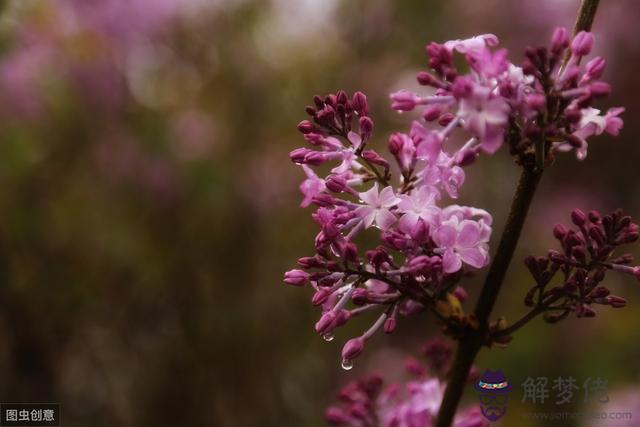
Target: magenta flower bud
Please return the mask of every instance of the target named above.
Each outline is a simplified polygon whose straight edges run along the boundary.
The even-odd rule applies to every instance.
[[[328,160],[328,159],[325,153],[316,151],[309,151],[305,156],[303,162],[307,164],[317,166],[322,164]]]
[[[455,115],[451,113],[444,113],[439,117],[438,124],[442,126],[447,126],[455,117]]]
[[[309,274],[302,270],[296,269],[292,269],[294,270],[287,271],[284,276],[284,282],[291,285],[298,286],[302,286],[309,281]]]
[[[411,258],[405,267],[406,271],[413,273],[417,273],[421,272],[426,268],[430,266],[431,262],[431,258],[426,255],[421,255]]]
[[[454,161],[458,165],[462,167],[470,165],[474,163],[478,156],[478,152],[474,149],[471,148],[469,149],[462,150],[456,153]]]
[[[372,150],[367,150],[362,153],[362,157],[372,163],[382,166],[386,169],[390,168],[389,167],[389,163],[382,157],[376,152]]]
[[[576,313],[578,317],[586,317],[588,318],[595,317],[596,313],[592,308],[588,306],[583,304],[579,304],[576,308]]]
[[[344,326],[342,325],[346,324],[351,317],[351,312],[347,310],[341,310],[337,315],[335,319],[334,326],[335,327]]]
[[[442,113],[442,107],[439,105],[427,105],[423,111],[423,115],[422,116],[424,120],[430,122],[435,120],[439,118]]]
[[[585,64],[585,68],[587,75],[592,79],[599,79],[604,72],[606,65],[606,60],[601,57],[595,57]]]
[[[364,340],[361,336],[347,341],[342,350],[342,359],[350,361],[358,357],[362,353],[364,346]]]
[[[372,119],[370,117],[366,116],[362,116],[359,120],[359,126],[361,133],[368,137],[371,133],[374,127],[374,123]]]
[[[337,425],[347,423],[350,421],[350,417],[341,409],[337,407],[329,407],[325,413],[325,418],[328,423],[335,424]]]
[[[295,163],[299,164],[304,163],[305,158],[307,154],[308,154],[312,151],[306,148],[297,148],[290,152],[289,155],[290,159]]]
[[[312,198],[312,202],[318,206],[325,207],[331,207],[335,205],[336,201],[331,195],[323,193],[317,195]],[[332,237],[328,236],[326,236],[330,238]],[[326,228],[325,231],[326,233]]]
[[[533,93],[525,96],[525,102],[529,108],[539,111],[544,109],[546,105],[546,98],[543,94]]]
[[[412,238],[415,242],[419,244],[423,244],[427,242],[429,238],[429,228],[427,223],[423,219],[419,218],[415,225],[411,228],[410,234]]]
[[[331,310],[324,313],[316,323],[315,328],[316,332],[322,335],[329,332],[335,328],[335,326],[337,315],[333,310]]]
[[[560,54],[564,50],[569,46],[569,33],[567,29],[562,27],[559,27],[554,30],[551,41],[551,51],[556,55]]]
[[[468,299],[468,295],[467,291],[463,288],[459,286],[458,286],[454,289],[453,294],[460,302],[464,302]]]
[[[606,299],[608,304],[612,306],[614,308],[622,308],[626,306],[627,302],[624,298],[616,296],[608,296]]]
[[[556,239],[561,240],[565,237],[568,231],[566,227],[562,224],[556,224],[553,229],[553,234]]]
[[[315,126],[308,120],[302,120],[297,126],[297,128],[301,133],[306,134],[313,132],[316,130]]]
[[[348,99],[348,97],[345,91],[343,90],[339,90],[336,94],[336,103],[339,104],[345,105],[347,103]]]
[[[325,181],[326,187],[331,191],[336,193],[340,193],[348,191],[349,187],[348,188],[347,180],[343,177],[339,175],[330,175]]]
[[[611,91],[611,87],[608,83],[600,81],[595,81],[589,85],[589,94],[594,97],[601,97],[609,95]]]
[[[366,289],[362,288],[358,288],[353,291],[353,292],[351,296],[351,300],[355,305],[360,306],[365,305],[368,301],[368,292]]]
[[[592,33],[584,31],[580,31],[573,39],[571,45],[571,49],[574,55],[579,56],[583,56],[587,55],[591,52],[594,42],[594,37]]]
[[[318,306],[324,304],[328,299],[328,298],[333,293],[326,289],[321,289],[317,291],[316,291],[313,296],[311,301],[313,306]]]
[[[303,257],[299,258],[297,262],[301,267],[305,269],[322,267],[326,265],[326,262],[314,256],[315,257]]]
[[[354,109],[359,115],[363,116],[368,115],[369,109],[366,95],[359,91],[354,93],[352,100],[352,105]]]
[[[357,247],[355,243],[351,242],[346,242],[339,245],[341,256],[345,261],[355,261],[357,258]]]
[[[390,95],[392,102],[391,108],[398,111],[404,112],[413,110],[416,106],[420,104],[421,98],[409,91],[401,90]]]
[[[442,85],[441,84],[436,77],[429,73],[424,71],[422,71],[418,73],[416,78],[419,84],[425,86],[439,87]]]
[[[589,228],[588,233],[591,238],[596,241],[596,243],[600,246],[604,245],[606,242],[606,237],[603,231],[600,227],[596,226],[594,226]]]
[[[390,136],[388,145],[388,149],[391,154],[395,156],[397,156],[400,152],[403,146],[403,139],[402,135],[398,133],[395,133]]]
[[[585,213],[579,209],[574,209],[571,213],[571,218],[573,223],[578,226],[582,226],[586,221],[587,217]]]
[[[385,320],[383,327],[383,331],[385,334],[389,334],[395,331],[397,324],[395,317],[390,317]]]

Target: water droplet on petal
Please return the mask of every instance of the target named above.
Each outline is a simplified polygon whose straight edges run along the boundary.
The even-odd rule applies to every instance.
[[[334,335],[330,333],[327,333],[322,336],[325,341],[329,342],[333,341],[334,337]]]
[[[350,359],[343,359],[341,365],[344,370],[351,370],[353,367],[353,361]]]

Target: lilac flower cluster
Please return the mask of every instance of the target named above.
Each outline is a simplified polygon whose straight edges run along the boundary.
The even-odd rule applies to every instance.
[[[326,409],[325,418],[332,424],[341,426],[358,427],[380,426],[385,427],[428,427],[433,425],[443,397],[444,385],[433,373],[427,374],[428,370],[421,362],[414,358],[408,358],[405,365],[406,370],[412,379],[403,384],[393,383],[385,387],[383,379],[380,375],[371,375],[349,383],[338,393],[338,402]],[[478,406],[472,406],[460,412],[453,423],[454,427],[485,427],[490,424],[482,415]],[[433,355],[438,359],[448,358],[449,354]],[[428,343],[426,347],[435,347]],[[435,343],[436,348],[442,343]]]
[[[405,90],[392,94],[393,108],[399,111],[409,111],[421,106],[424,121],[459,124],[473,137],[462,154],[467,161],[479,152],[494,153],[504,142],[508,142],[511,154],[515,155],[520,163],[532,163],[538,154],[537,165],[541,167],[553,158],[554,152],[575,150],[579,160],[587,156],[587,138],[605,132],[616,136],[624,123],[619,117],[624,108],[611,108],[604,114],[591,106],[594,100],[610,93],[610,85],[600,80],[606,65],[602,57],[593,58],[581,68],[580,62],[592,49],[594,38],[590,32],[580,32],[571,40],[566,29],[558,27],[553,34],[550,47],[526,48],[524,63],[519,67],[508,61],[506,49],[493,50],[499,42],[494,35],[488,34],[465,40],[450,41],[444,44],[430,43],[427,47],[430,71],[422,71],[417,77],[420,84],[432,88],[433,93],[423,97]],[[456,51],[463,54],[470,71],[462,75],[454,64],[454,55]]]
[[[587,214],[577,209],[571,213],[571,220],[577,229],[569,229],[561,224],[556,225],[553,231],[555,237],[560,243],[562,251],[550,251],[546,257],[527,257],[525,262],[536,283],[527,294],[525,300],[526,306],[534,306],[544,313],[545,321],[556,322],[574,313],[579,317],[593,317],[597,313],[592,309],[592,304],[607,305],[617,309],[626,306],[626,299],[611,294],[610,290],[602,284],[608,269],[628,274],[640,279],[640,266],[630,266],[634,259],[630,254],[614,255],[615,251],[619,246],[637,241],[639,236],[639,228],[629,216],[624,216],[620,210],[608,215],[602,216],[595,210]],[[554,280],[557,284],[551,285]]]
[[[316,325],[316,331],[328,340],[332,339],[332,331],[345,323],[352,317],[368,311],[380,311],[372,326],[360,336],[348,341],[342,351],[343,367],[350,368],[352,360],[361,353],[365,342],[381,327],[389,334],[395,329],[397,316],[415,313],[427,307],[432,308],[458,282],[465,267],[481,268],[489,262],[488,247],[492,218],[485,210],[457,205],[441,206],[443,193],[455,198],[464,180],[464,173],[456,160],[457,154],[448,154],[443,147],[444,136],[437,139],[418,122],[414,123],[410,135],[396,134],[391,136],[389,148],[402,172],[402,177],[395,187],[391,183],[390,162],[368,147],[373,127],[365,95],[357,92],[350,99],[344,91],[323,98],[315,97],[315,106],[306,108],[314,121],[302,121],[298,127],[308,142],[318,149],[300,148],[291,152],[291,159],[302,166],[307,176],[300,188],[304,195],[302,207],[313,203],[318,207],[312,216],[321,229],[315,240],[316,255],[299,259],[300,268],[285,273],[285,283],[298,286],[310,283],[316,291],[311,302],[322,307],[323,313]],[[355,240],[361,233],[372,228],[380,230],[381,245],[361,255]],[[321,179],[311,167],[333,162],[329,175]],[[442,131],[446,134],[454,128],[453,122]]]
[[[602,115],[590,106],[594,100],[608,93],[608,85],[600,80],[605,64],[602,58],[593,59],[582,69],[579,62],[591,51],[593,35],[581,31],[570,41],[567,30],[559,29],[554,32],[550,48],[527,49],[525,64],[520,68],[507,60],[506,50],[493,50],[499,41],[491,34],[427,46],[430,70],[418,73],[418,82],[433,89],[433,94],[424,97],[405,91],[391,94],[392,108],[402,112],[422,107],[422,118],[412,122],[409,132],[392,134],[387,145],[392,161],[369,147],[374,126],[366,96],[359,91],[350,97],[343,91],[314,99],[314,105],[305,108],[311,119],[302,121],[297,127],[309,145],[290,152],[291,160],[302,167],[307,177],[300,187],[304,197],[301,206],[316,205],[312,216],[321,228],[315,239],[316,254],[298,259],[299,268],[285,273],[284,283],[296,286],[310,284],[315,291],[311,303],[322,308],[322,314],[314,328],[327,340],[333,340],[333,331],[353,317],[368,312],[379,312],[370,328],[345,344],[342,351],[343,367],[349,369],[369,338],[381,328],[388,334],[395,329],[398,315],[410,315],[426,309],[436,313],[451,336],[474,321],[473,316],[464,316],[458,305],[467,295],[458,284],[465,273],[488,265],[492,218],[488,212],[477,208],[444,203],[445,197],[456,199],[465,179],[464,167],[471,164],[481,152],[492,154],[507,140],[511,152],[524,167],[542,167],[551,160],[554,152],[575,148],[580,159],[586,155],[586,137],[604,132],[616,134],[622,126],[619,107]],[[379,246],[362,251],[356,242],[371,228],[380,229]],[[451,149],[448,141],[455,130],[463,130],[469,139],[459,149]],[[454,64],[455,53],[461,54],[470,69],[463,75]],[[392,166],[399,171],[399,179],[392,180]]]

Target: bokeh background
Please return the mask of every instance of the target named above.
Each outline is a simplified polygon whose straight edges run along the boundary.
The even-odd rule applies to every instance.
[[[488,32],[497,34],[517,63],[525,46],[545,44],[554,25],[572,26],[579,0],[4,0],[0,12],[0,402],[61,402],[65,426],[321,426],[323,410],[341,385],[366,371],[383,369],[396,376],[406,355],[413,354],[437,329],[428,314],[401,323],[396,335],[376,337],[351,372],[340,370],[338,352],[344,339],[365,326],[357,321],[327,344],[312,331],[318,311],[309,304],[310,292],[282,285],[282,273],[313,249],[314,226],[308,210],[299,209],[301,171],[289,162],[287,153],[304,142],[294,128],[314,94],[361,90],[368,94],[376,124],[375,144],[383,148],[390,132],[406,129],[411,119],[389,110],[388,92],[415,87],[414,74],[425,65],[424,44]],[[619,138],[595,137],[584,163],[563,155],[545,176],[496,312],[514,320],[523,312],[522,299],[529,283],[520,260],[528,253],[543,253],[552,245],[551,228],[558,221],[566,222],[571,208],[611,210],[619,207],[640,220],[639,160],[640,66],[640,5],[634,0],[603,0],[595,24],[597,48],[610,61],[605,77],[615,88],[602,107],[625,105],[625,128]],[[640,286],[630,278],[611,276],[610,285],[630,302],[624,310],[601,309],[595,319],[570,319],[554,327],[537,320],[522,331],[508,348],[481,352],[479,368],[502,368],[516,385],[528,376],[601,377],[609,381],[610,406],[586,406],[578,400],[566,410],[635,409],[635,419],[613,426],[640,426]],[[518,172],[508,155],[504,151],[469,168],[460,201],[492,211],[500,231]],[[558,407],[522,404],[517,393],[501,425],[551,425],[522,417],[524,413]],[[472,294],[482,281],[482,274],[467,284]],[[566,420],[563,425],[610,425]]]

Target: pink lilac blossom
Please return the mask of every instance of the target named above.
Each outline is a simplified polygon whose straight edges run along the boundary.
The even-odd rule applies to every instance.
[[[571,40],[568,31],[561,28],[554,31],[549,48],[527,48],[521,68],[509,61],[505,49],[497,49],[498,37],[490,34],[426,46],[429,70],[418,73],[418,83],[436,89],[428,97],[402,90],[391,95],[392,108],[401,112],[422,108],[422,119],[413,121],[408,131],[391,134],[387,146],[392,162],[371,147],[374,123],[369,113],[367,97],[359,91],[350,97],[342,90],[324,97],[315,96],[312,105],[305,108],[310,118],[297,125],[308,145],[291,151],[290,159],[303,168],[307,178],[302,185],[303,206],[316,205],[313,218],[321,228],[314,241],[316,254],[298,259],[299,268],[285,273],[285,283],[296,286],[310,285],[315,291],[311,303],[323,309],[315,330],[327,340],[333,340],[333,331],[356,316],[371,314],[373,321],[367,330],[347,341],[342,350],[343,366],[348,370],[377,330],[393,333],[400,318],[431,310],[450,332],[452,323],[470,321],[466,316],[442,315],[442,305],[456,307],[466,294],[460,282],[469,273],[488,265],[492,215],[481,209],[447,202],[458,197],[466,178],[464,168],[474,163],[480,153],[493,154],[505,143],[518,163],[529,168],[543,168],[559,152],[574,150],[580,160],[587,154],[587,138],[604,133],[617,134],[622,126],[622,108],[613,108],[602,114],[591,105],[610,91],[609,85],[600,80],[606,64],[602,57],[580,64],[595,43],[591,33],[580,32]],[[467,143],[453,150],[448,142],[453,132],[466,133]],[[360,235],[375,233],[378,229],[379,244],[367,247]],[[458,54],[467,62],[468,71],[461,73],[455,65]],[[311,169],[320,166],[330,171],[327,176]]]
[[[536,141],[543,138],[547,157],[537,161],[549,161],[555,152],[575,150],[579,160],[586,158],[589,137],[606,133],[616,136],[623,124],[619,116],[625,109],[615,107],[604,114],[591,106],[593,102],[609,93],[609,85],[600,80],[606,65],[605,59],[596,56],[581,67],[581,60],[591,52],[594,41],[593,34],[582,31],[571,40],[567,30],[560,28],[553,33],[550,48],[528,48],[522,65],[518,66],[508,60],[506,49],[492,50],[499,44],[496,36],[488,34],[467,39],[450,41],[443,44],[431,43],[427,46],[430,70],[420,72],[417,77],[419,84],[435,88],[435,94],[426,97],[404,90],[391,94],[392,108],[399,111],[408,111],[422,107],[424,121],[439,123],[453,121],[477,140],[468,147],[476,153],[481,152],[493,154],[507,141],[510,145],[510,151],[522,163],[530,161]],[[454,64],[454,54],[462,54],[470,70],[462,75]],[[568,60],[564,63],[565,54]]]
[[[419,360],[409,357],[405,363],[405,369],[412,378],[404,383],[393,383],[385,386],[383,378],[378,375],[370,375],[349,383],[338,393],[338,402],[326,409],[325,417],[329,423],[340,426],[357,427],[433,427],[444,393],[444,383],[433,374],[443,375],[443,371],[430,371],[430,375],[426,375],[427,369]],[[453,427],[486,427],[490,424],[483,416],[478,406],[471,406],[459,412],[453,423]],[[435,360],[442,364],[442,359],[446,359],[444,365],[448,364],[451,353],[439,342],[431,342],[424,346],[432,351],[426,354],[431,366]]]

